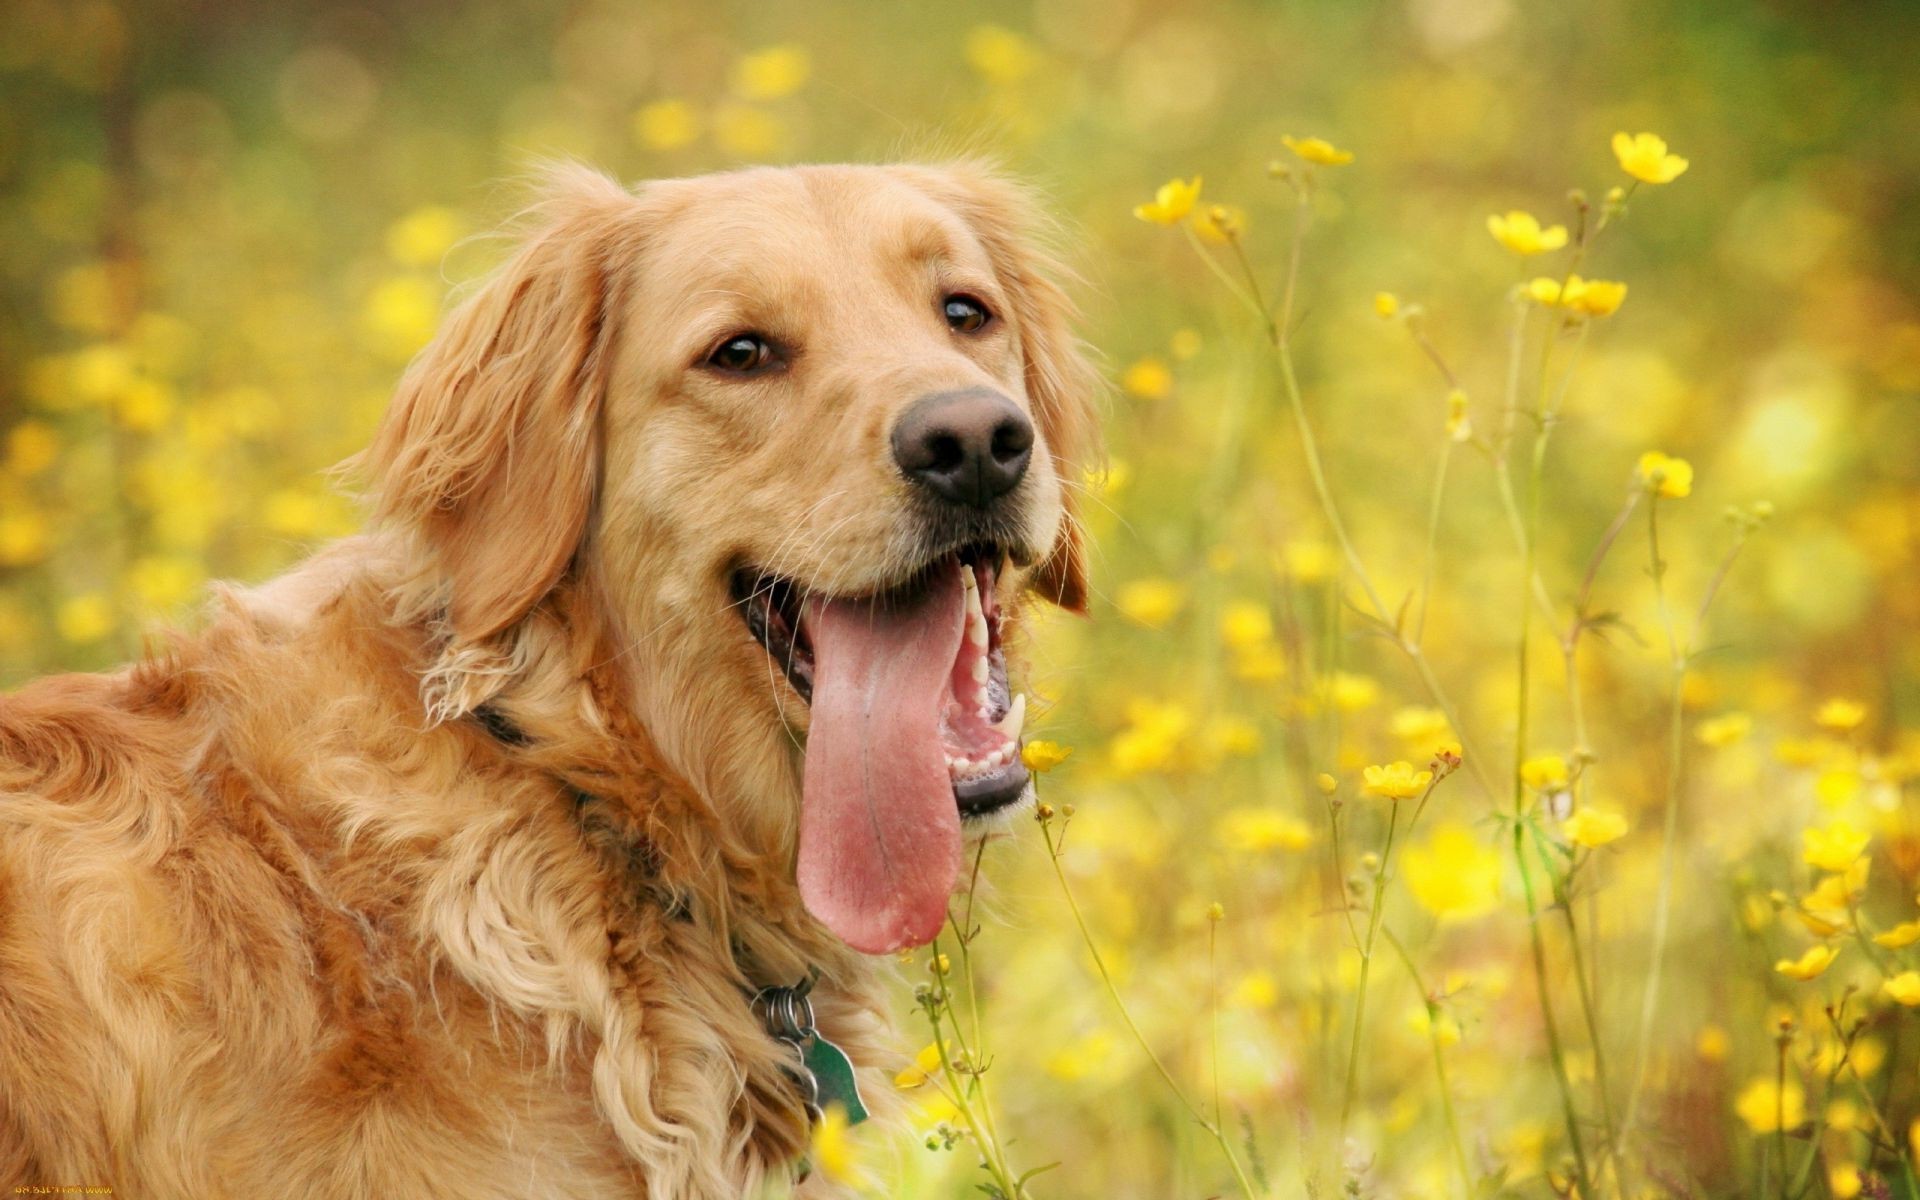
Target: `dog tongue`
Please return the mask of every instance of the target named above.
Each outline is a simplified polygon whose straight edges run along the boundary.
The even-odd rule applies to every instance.
[[[806,752],[797,872],[801,897],[811,913],[852,948],[874,955],[928,942],[939,932],[959,867],[960,824],[940,728],[965,625],[965,601],[957,562],[947,562],[922,597],[890,608],[854,601],[812,600],[804,616],[814,655],[811,712]]]

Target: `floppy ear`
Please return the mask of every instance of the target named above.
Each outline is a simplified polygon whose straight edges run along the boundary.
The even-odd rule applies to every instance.
[[[1036,569],[1030,586],[1060,606],[1080,614],[1086,611],[1088,583],[1079,508],[1082,471],[1098,453],[1095,400],[1098,377],[1072,327],[1079,313],[1059,282],[1072,274],[1047,244],[1050,224],[1032,193],[982,163],[964,161],[932,169],[938,194],[967,220],[989,254],[996,274],[1007,293],[1024,360],[1026,390],[1061,479],[1065,519],[1053,548]]]
[[[583,166],[554,168],[545,178],[541,198],[527,213],[529,229],[516,253],[449,316],[435,339],[409,367],[374,442],[360,463],[375,480],[375,520],[413,532],[437,569],[454,638],[469,643],[492,637],[524,616],[559,581],[584,536],[598,481],[600,412],[607,384],[618,263],[635,247],[635,197],[612,180]]]

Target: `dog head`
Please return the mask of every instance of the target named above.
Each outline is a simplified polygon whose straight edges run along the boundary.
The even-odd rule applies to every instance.
[[[457,310],[409,371],[371,452],[380,520],[410,532],[428,563],[447,637],[443,661],[511,641],[543,599],[569,578],[597,594],[630,670],[640,718],[674,767],[766,847],[795,847],[798,886],[810,910],[852,947],[877,953],[928,940],[939,928],[959,865],[963,823],[1018,801],[1028,783],[1019,752],[1024,702],[1008,682],[1002,617],[1024,592],[1078,611],[1087,592],[1074,486],[1092,439],[1091,378],[1030,197],[987,169],[961,165],[766,169],[648,184],[633,193],[583,168],[556,173],[516,255]]]

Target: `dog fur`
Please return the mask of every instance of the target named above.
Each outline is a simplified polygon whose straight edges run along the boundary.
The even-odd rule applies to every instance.
[[[801,908],[792,874],[806,708],[743,627],[725,589],[729,567],[748,560],[832,594],[866,595],[910,570],[921,537],[884,448],[892,416],[931,388],[991,385],[1027,409],[1040,432],[1021,507],[1031,561],[1001,586],[1079,608],[1086,590],[1072,495],[1092,439],[1090,376],[1029,195],[977,163],[763,169],[625,188],[583,167],[552,171],[508,261],[459,306],[406,375],[361,469],[372,493],[371,532],[332,544],[263,588],[219,590],[206,625],[120,673],[48,678],[0,700],[0,1182],[17,1186],[110,1186],[123,1197],[741,1197],[788,1179],[809,1132],[784,1049],[749,1010],[752,990],[817,972],[820,1027],[850,1052],[878,1093],[889,1056],[883,969],[839,943]],[[780,379],[720,381],[695,366],[715,339],[736,328],[768,329],[801,349]],[[989,337],[958,339],[937,319],[942,289],[980,294],[1003,319]]]

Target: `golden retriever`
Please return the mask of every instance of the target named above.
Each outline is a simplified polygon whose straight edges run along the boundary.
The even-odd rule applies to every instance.
[[[764,168],[625,188],[583,167],[553,171],[509,261],[462,303],[410,368],[361,467],[373,502],[369,533],[333,544],[265,587],[221,591],[206,629],[117,674],[48,678],[0,701],[0,1183],[28,1189],[95,1187],[133,1197],[740,1197],[791,1178],[807,1145],[808,1115],[792,1047],[770,1036],[755,991],[816,976],[817,1022],[877,1086],[888,1055],[879,955],[927,941],[941,928],[972,819],[1015,804],[1027,788],[1005,646],[1024,594],[1080,609],[1086,584],[1071,494],[1092,437],[1091,378],[1028,194],[982,166]]]

